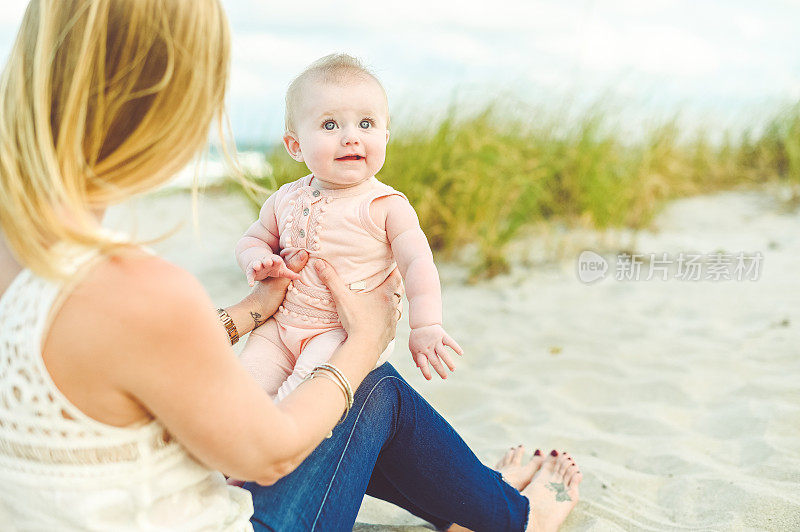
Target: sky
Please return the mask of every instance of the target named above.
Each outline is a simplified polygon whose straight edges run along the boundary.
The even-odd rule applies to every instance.
[[[291,79],[315,59],[337,51],[355,55],[372,67],[387,89],[394,121],[431,121],[453,102],[459,107],[479,107],[488,101],[520,101],[545,108],[605,101],[619,115],[642,119],[678,114],[689,123],[736,128],[775,113],[781,105],[800,101],[800,38],[795,31],[800,18],[800,2],[773,0],[750,2],[735,0],[571,0],[549,1],[511,0],[455,0],[383,2],[357,0],[286,2],[246,0],[222,0],[233,29],[233,58],[228,107],[237,141],[249,143],[275,143],[283,132],[283,94]],[[0,57],[5,61],[27,1],[3,0],[0,4]]]

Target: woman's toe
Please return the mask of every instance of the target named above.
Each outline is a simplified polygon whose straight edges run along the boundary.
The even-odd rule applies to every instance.
[[[555,471],[555,467],[557,462],[557,455],[558,454],[554,455],[550,453],[545,456],[539,472],[546,473],[552,473]]]
[[[575,459],[570,458],[569,461],[569,467],[575,467],[577,470],[577,465],[574,460]]]
[[[578,470],[576,465],[574,464],[570,464],[566,469],[563,474],[565,484],[568,485],[570,480]]]
[[[533,455],[527,463],[522,466],[525,470],[526,474],[531,477],[539,471],[545,461],[545,457],[538,455]]]
[[[569,457],[566,453],[562,453],[558,458],[557,463],[555,468],[555,472],[560,475],[563,476],[567,468],[570,464]]]
[[[511,454],[510,463],[515,466],[522,466],[522,460],[525,454],[525,449],[524,445],[520,445],[512,450]]]
[[[495,467],[496,471],[506,466],[511,460],[511,458],[514,454],[516,448],[513,447],[508,449],[505,454],[498,462]]]
[[[583,478],[582,473],[578,470],[576,470],[569,480],[566,484],[569,489],[577,488]],[[577,465],[576,468],[577,469]]]

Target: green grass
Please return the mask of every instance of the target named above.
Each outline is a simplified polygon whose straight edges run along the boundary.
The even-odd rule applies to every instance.
[[[679,128],[677,120],[665,121],[635,135],[623,135],[606,114],[592,111],[570,121],[566,113],[527,119],[493,104],[470,116],[460,116],[452,109],[436,124],[417,127],[411,124],[393,128],[385,165],[377,177],[406,194],[416,211],[433,250],[448,258],[467,244],[477,246],[479,261],[472,265],[474,277],[495,275],[508,270],[507,246],[527,226],[543,221],[555,220],[597,227],[646,227],[664,200],[767,182],[784,181],[800,185],[800,104],[781,111],[757,133],[727,134],[722,141],[713,142],[702,132],[689,136]],[[268,176],[255,176],[256,183],[269,190],[309,173],[304,165],[292,161],[280,146],[266,155],[274,171]],[[255,214],[266,195],[250,193]]]

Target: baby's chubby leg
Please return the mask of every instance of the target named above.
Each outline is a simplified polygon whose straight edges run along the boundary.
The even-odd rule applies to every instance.
[[[248,338],[247,342],[240,355],[239,360],[246,370],[271,397],[275,398],[281,385],[292,373],[295,362],[295,358],[283,342],[278,331],[278,323],[271,317],[258,328],[252,331]]]
[[[294,370],[291,374],[280,387],[277,393],[277,398],[279,401],[283,399],[302,382],[305,378],[316,366],[327,362],[338,347],[347,337],[346,333],[343,328],[338,328],[318,334],[306,342],[294,366]]]

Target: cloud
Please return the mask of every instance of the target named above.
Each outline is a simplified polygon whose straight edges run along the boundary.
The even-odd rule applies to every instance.
[[[652,101],[732,108],[765,98],[800,98],[800,49],[797,45],[795,22],[800,19],[800,4],[777,0],[754,4],[728,0],[691,1],[667,0],[534,0],[479,0],[407,0],[399,4],[371,0],[268,2],[261,0],[222,0],[233,28],[233,62],[229,99],[242,135],[258,130],[257,124],[280,124],[283,92],[290,81],[306,64],[333,51],[343,51],[359,56],[376,69],[393,101],[414,99],[440,103],[456,90],[474,90],[475,95],[492,95],[491,87],[514,87],[529,94],[564,94],[571,91],[604,96],[609,90],[631,102]],[[7,54],[27,2],[0,0],[0,58]]]

